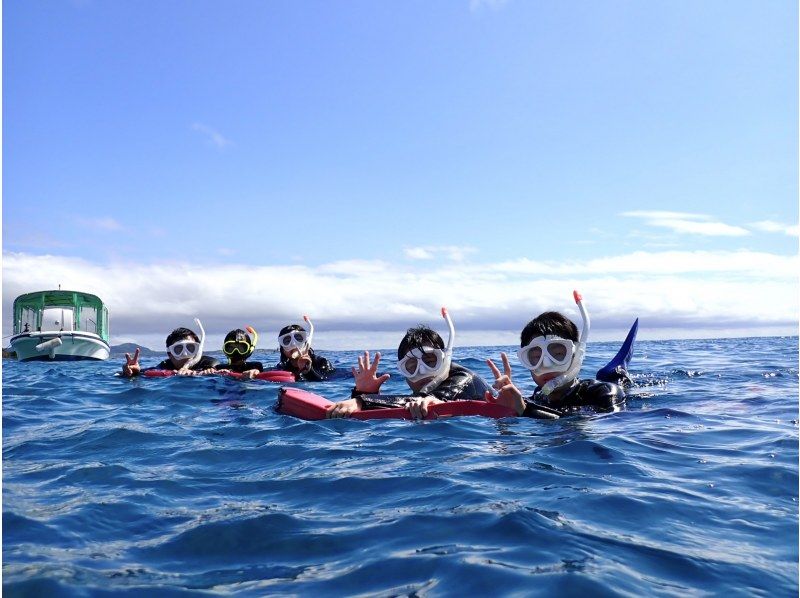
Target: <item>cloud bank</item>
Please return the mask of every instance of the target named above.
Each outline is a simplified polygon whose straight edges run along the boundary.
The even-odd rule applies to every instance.
[[[423,322],[440,328],[439,307],[446,304],[455,319],[461,342],[470,337],[472,344],[496,344],[514,338],[528,320],[544,310],[555,309],[578,318],[570,293],[579,288],[586,300],[593,320],[593,338],[602,340],[604,331],[621,335],[636,315],[651,338],[660,336],[657,331],[711,329],[726,331],[720,335],[775,330],[776,334],[796,333],[798,317],[798,257],[746,251],[669,251],[665,252],[639,252],[589,261],[563,263],[523,259],[491,264],[448,263],[437,268],[406,266],[377,260],[343,261],[316,266],[290,265],[263,266],[235,265],[203,267],[187,263],[142,264],[130,263],[96,264],[77,258],[17,253],[4,253],[3,317],[4,334],[10,333],[11,303],[19,293],[57,287],[93,292],[105,299],[111,313],[112,341],[162,338],[173,327],[190,324],[194,316],[200,317],[211,334],[220,335],[247,322],[267,332],[311,314],[317,326],[320,346],[325,347],[325,338],[336,339],[331,348],[361,348],[354,340],[397,339],[408,326]]]

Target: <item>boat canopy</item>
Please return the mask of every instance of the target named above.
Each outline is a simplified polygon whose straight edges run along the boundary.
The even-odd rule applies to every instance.
[[[96,334],[107,342],[109,337],[108,310],[100,298],[92,294],[74,291],[48,290],[19,295],[14,302],[14,334],[39,331],[64,330],[88,332]],[[55,313],[55,317],[47,316]]]

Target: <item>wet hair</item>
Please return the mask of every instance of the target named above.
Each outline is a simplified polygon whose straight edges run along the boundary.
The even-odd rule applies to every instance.
[[[252,339],[249,334],[245,331],[241,329],[236,329],[229,332],[224,338],[223,343],[230,341],[245,341],[252,344]]]
[[[527,324],[521,332],[521,347],[527,346],[533,338],[541,336],[553,335],[576,342],[578,341],[578,330],[575,324],[559,312],[546,312],[541,314]]]
[[[199,337],[191,330],[187,328],[180,327],[175,329],[167,336],[166,341],[166,347],[168,347],[179,340],[184,338],[189,337],[193,338],[196,342],[199,342]]]
[[[416,327],[409,328],[400,343],[398,350],[398,359],[402,359],[411,349],[427,346],[444,350],[445,345],[440,335],[430,328],[422,324]]]

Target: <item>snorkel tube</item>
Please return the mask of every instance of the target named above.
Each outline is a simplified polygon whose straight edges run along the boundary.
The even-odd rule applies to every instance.
[[[199,362],[202,357],[204,347],[205,337],[205,332],[201,322],[198,318],[194,318],[194,321],[200,330],[201,335],[200,336],[199,347],[197,353],[185,364],[181,368],[181,370],[187,370],[189,369]]]
[[[308,335],[306,341],[306,343],[309,349],[311,348],[311,342],[313,338],[314,328],[313,324],[310,319],[308,315],[303,316],[304,321],[308,324],[309,328]]]
[[[441,307],[441,314],[447,323],[449,331],[449,335],[447,344],[445,348],[445,354],[440,372],[429,382],[420,389],[419,393],[424,395],[433,390],[446,379],[449,373],[452,357],[455,335],[454,325],[446,307]]]
[[[583,322],[582,328],[570,368],[565,372],[556,378],[546,383],[542,388],[542,392],[545,396],[550,395],[553,391],[566,385],[576,378],[579,374],[586,351],[586,347],[590,328],[590,319],[581,295],[577,290],[573,290],[573,297],[580,311]]]

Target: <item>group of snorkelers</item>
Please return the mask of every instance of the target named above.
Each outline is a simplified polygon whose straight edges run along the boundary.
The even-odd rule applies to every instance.
[[[511,409],[520,416],[544,419],[555,419],[588,407],[596,411],[614,411],[625,402],[625,389],[632,384],[627,372],[638,326],[638,319],[614,359],[598,372],[595,379],[580,379],[579,375],[585,354],[590,326],[590,320],[580,295],[575,291],[574,296],[583,320],[582,331],[562,313],[550,311],[540,314],[523,328],[517,353],[520,363],[529,371],[536,386],[532,395],[526,398],[512,379],[512,369],[507,355],[501,352],[502,372],[490,358],[487,363],[495,379],[491,387],[476,373],[452,361],[455,332],[453,322],[445,307],[441,311],[449,330],[447,345],[438,333],[424,325],[408,329],[397,349],[397,366],[411,390],[411,394],[390,395],[380,394],[380,387],[391,375],[377,373],[381,355],[365,351],[351,371],[355,381],[350,399],[332,404],[327,413],[328,418],[348,417],[356,411],[406,406],[415,418],[425,418],[430,406],[442,402],[471,400],[495,403]],[[148,370],[173,370],[178,375],[240,374],[244,378],[253,378],[265,369],[261,362],[249,361],[259,339],[256,331],[250,326],[229,332],[223,342],[223,352],[229,362],[224,364],[212,357],[203,355],[205,333],[198,319],[199,335],[187,328],[177,328],[166,338],[167,358],[156,366],[143,371],[139,363],[139,348],[132,356],[127,353],[121,376],[130,377]],[[306,326],[295,324],[283,327],[278,334],[280,361],[273,369],[289,372],[299,381],[324,381],[337,371],[326,358],[315,354],[311,346],[314,328],[309,318],[304,316]]]

